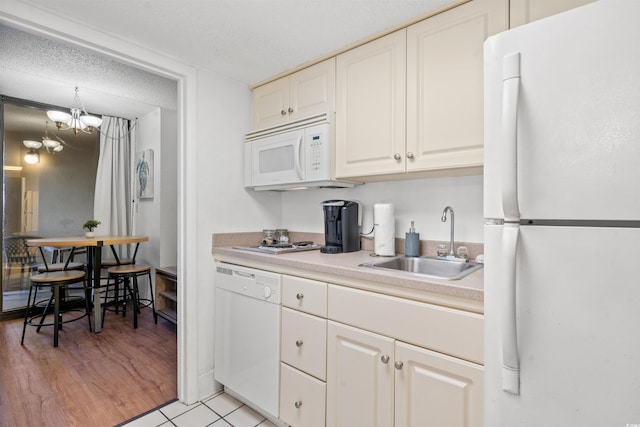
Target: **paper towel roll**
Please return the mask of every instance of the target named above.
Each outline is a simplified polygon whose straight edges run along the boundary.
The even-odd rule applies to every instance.
[[[394,208],[393,204],[387,204],[381,203],[379,204],[374,204],[374,247],[376,255],[385,256],[395,256],[395,227]]]

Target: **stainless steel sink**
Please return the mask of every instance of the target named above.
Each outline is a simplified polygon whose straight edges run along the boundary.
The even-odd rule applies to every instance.
[[[482,268],[483,265],[476,262],[454,259],[449,259],[437,257],[410,257],[400,256],[395,258],[361,264],[359,266],[371,268],[390,270],[414,274],[423,276],[451,280],[457,280]]]

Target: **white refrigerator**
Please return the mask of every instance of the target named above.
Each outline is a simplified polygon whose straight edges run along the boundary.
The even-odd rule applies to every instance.
[[[484,184],[485,250],[485,427],[541,426],[640,426],[640,0],[601,0],[594,3],[493,36],[485,41],[485,161]]]

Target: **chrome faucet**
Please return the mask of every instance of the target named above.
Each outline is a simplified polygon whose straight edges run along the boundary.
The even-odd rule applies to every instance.
[[[451,220],[450,223],[450,245],[449,256],[455,257],[454,250],[454,230],[455,220],[454,211],[452,207],[448,206],[444,208],[441,219],[442,222],[446,222],[447,218],[447,211],[449,211]]]

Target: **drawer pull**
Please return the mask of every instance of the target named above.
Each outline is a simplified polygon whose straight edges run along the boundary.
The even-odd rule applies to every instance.
[[[382,355],[381,358],[382,363],[386,364],[388,363],[390,359],[388,355]]]
[[[396,361],[394,365],[397,370],[401,370],[403,367],[403,362],[401,361]]]
[[[296,297],[298,300],[302,300],[304,297],[303,293],[298,293],[296,296]]]
[[[297,340],[295,344],[296,344],[297,347],[301,347],[303,344],[303,340]]]
[[[295,408],[299,408],[298,409],[302,406],[302,401],[296,401],[294,404]]]

